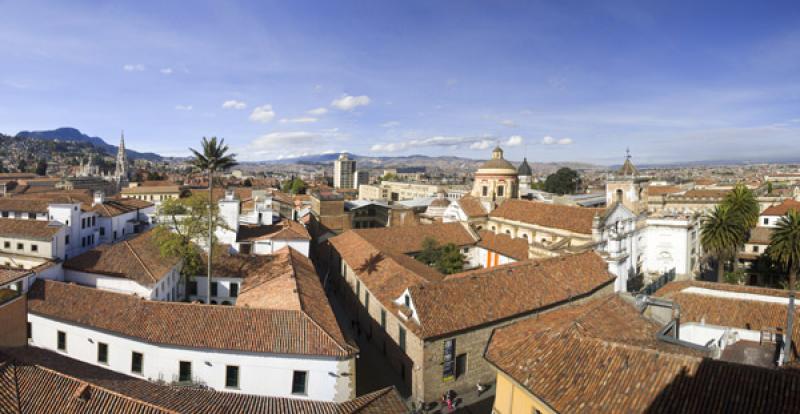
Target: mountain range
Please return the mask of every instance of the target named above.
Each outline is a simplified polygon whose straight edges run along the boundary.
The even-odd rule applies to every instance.
[[[99,137],[91,137],[72,127],[63,127],[54,130],[34,131],[22,131],[15,135],[18,138],[25,138],[49,141],[71,141],[87,143],[92,145],[96,148],[105,153],[112,156],[116,155],[119,147],[108,143],[103,139]],[[163,158],[158,154],[150,152],[144,153],[126,148],[126,153],[129,159],[142,159],[152,161],[159,161]]]

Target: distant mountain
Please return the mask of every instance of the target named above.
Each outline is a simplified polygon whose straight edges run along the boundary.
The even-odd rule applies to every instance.
[[[21,131],[15,136],[18,138],[27,138],[50,141],[71,141],[89,143],[103,152],[113,156],[115,156],[118,150],[118,146],[109,144],[103,139],[99,137],[91,137],[74,128],[68,127],[64,127],[53,130],[39,131]],[[143,153],[126,148],[126,153],[129,159],[143,159],[151,161],[160,161],[163,157],[154,153]]]

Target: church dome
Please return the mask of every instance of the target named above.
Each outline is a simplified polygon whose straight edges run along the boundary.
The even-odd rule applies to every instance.
[[[498,145],[492,152],[492,158],[481,165],[477,173],[486,172],[517,175],[517,169],[508,161],[503,158],[503,151]],[[493,170],[491,171],[484,171],[486,170]]]

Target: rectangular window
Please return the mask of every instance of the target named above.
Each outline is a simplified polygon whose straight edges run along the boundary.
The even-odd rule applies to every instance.
[[[96,224],[96,216],[92,216],[91,219],[91,225],[93,228]]]
[[[456,340],[454,338],[443,341],[443,372],[442,381],[453,381],[456,377]]]
[[[98,342],[97,355],[97,359],[99,363],[104,363],[104,364],[108,363],[108,346],[106,343]]]
[[[360,289],[361,283],[360,285],[360,280],[356,280],[356,295],[358,300],[360,301]]]
[[[105,227],[101,226],[99,229],[99,233],[101,237],[104,236],[105,236]]]
[[[188,283],[188,287],[189,295],[197,295],[198,287],[197,282],[195,281],[189,281]]]
[[[759,246],[753,246],[753,252],[758,253],[759,251]]]
[[[179,361],[179,382],[190,382],[192,377],[192,369],[191,362],[187,361]]]
[[[67,235],[65,237],[65,243],[66,245],[70,244],[70,237],[71,236]]]
[[[306,392],[307,384],[307,371],[293,371],[292,390],[291,394],[298,395],[306,395],[307,391]]]
[[[30,340],[32,339],[32,324],[31,322],[27,322],[27,339]]]
[[[86,225],[86,220],[87,219],[83,218],[81,220],[81,228],[84,229],[85,229]]]
[[[386,311],[383,309],[381,309],[381,326],[385,331],[386,327]]]
[[[7,211],[3,211],[2,213],[2,217],[4,218],[8,218],[9,216],[9,212]]]
[[[24,250],[24,244],[22,243],[17,243],[17,250]]]
[[[226,388],[239,388],[239,366],[234,366],[228,365],[230,366],[226,366],[226,370],[225,385]]]
[[[468,354],[464,353],[459,355],[456,358],[456,376],[457,378],[462,376],[466,374],[467,368],[467,355]]]
[[[65,351],[66,351],[66,333],[62,331],[57,331],[57,346],[58,350]]]
[[[211,296],[217,296],[218,290],[218,282],[212,282],[211,285]]]
[[[34,244],[32,244],[31,247],[31,251],[34,252],[38,252],[38,245]]]
[[[766,225],[770,224],[769,223],[769,219],[768,218],[764,218],[763,220],[763,224]]]
[[[239,284],[237,283],[231,283],[230,288],[229,296],[232,297],[238,297],[239,288]]]
[[[401,349],[401,350],[405,351],[406,349],[406,331],[403,327],[399,327],[399,345]]]
[[[369,292],[365,291],[365,310],[366,308],[368,315],[369,313],[369,305],[370,297]]]
[[[11,243],[9,241],[5,241],[4,244],[4,248],[9,249],[11,248]]]
[[[131,369],[132,373],[142,374],[143,370],[143,354],[138,352],[132,352]]]
[[[28,213],[28,218],[31,220],[35,220],[36,218],[36,213]]]

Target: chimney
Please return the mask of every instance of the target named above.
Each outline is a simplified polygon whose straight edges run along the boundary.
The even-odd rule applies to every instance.
[[[104,199],[105,195],[103,191],[99,190],[94,192],[93,202],[93,206],[104,203]]]

